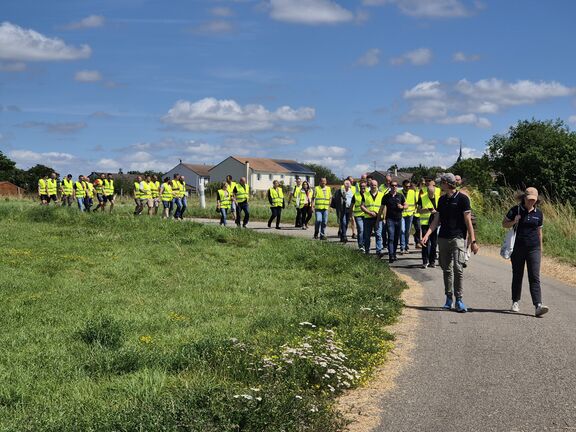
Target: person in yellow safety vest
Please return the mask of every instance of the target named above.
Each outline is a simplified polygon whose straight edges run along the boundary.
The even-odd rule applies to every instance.
[[[387,173],[385,177],[385,181],[384,183],[380,185],[379,190],[385,194],[389,193],[391,189],[390,185],[392,181],[392,177],[390,173]]]
[[[180,186],[180,193],[181,203],[182,205],[181,210],[179,214],[181,220],[183,220],[183,215],[187,208],[187,201],[188,193],[186,189],[186,185],[185,178],[182,174],[179,178]]]
[[[114,206],[115,200],[115,192],[113,175],[110,173],[108,173],[106,178],[103,183],[104,199],[105,197],[104,207],[108,201],[110,204],[110,212],[112,212]]]
[[[348,176],[346,180],[350,181],[352,191],[354,196],[359,188],[359,184],[356,181],[352,176]],[[352,234],[352,239],[356,239],[356,227],[355,218],[351,216],[350,222],[350,226]]]
[[[172,215],[172,212],[175,206],[176,208],[173,215],[175,220],[180,219],[180,214],[182,206],[181,196],[180,194],[181,188],[181,184],[179,180],[180,176],[178,173],[175,173],[172,180],[170,184],[172,189],[173,199],[172,203],[169,210],[169,214]]]
[[[221,187],[217,192],[217,205],[216,210],[220,215],[220,226],[226,226],[227,222],[228,211],[230,210],[232,203],[232,195],[229,191],[229,184],[226,182],[222,182]]]
[[[233,200],[236,204],[236,216],[235,220],[237,227],[241,227],[241,213],[244,212],[244,217],[242,223],[242,227],[246,228],[247,224],[249,221],[249,202],[250,188],[247,182],[245,177],[241,177],[239,181],[235,186],[233,192]]]
[[[422,232],[427,232],[434,217],[436,217],[439,197],[434,186],[428,186],[423,194],[420,195],[417,205],[420,216]],[[422,248],[422,268],[434,268],[436,261],[437,235],[437,230],[431,233],[428,243]]]
[[[402,182],[402,189],[397,192],[404,196],[407,207],[402,213],[402,217],[400,237],[400,254],[408,253],[409,247],[410,232],[414,216],[416,209],[416,205],[418,197],[414,189],[410,180],[407,179]]]
[[[48,179],[45,180],[46,184],[46,190],[47,200],[46,204],[49,204],[52,200],[55,204],[58,200],[57,194],[58,190],[58,184],[57,177],[56,173],[53,172]]]
[[[319,235],[321,240],[327,240],[326,233],[326,228],[328,221],[328,215],[332,197],[332,191],[327,185],[327,179],[323,176],[320,180],[320,185],[315,187],[313,199],[312,208],[315,214],[315,222],[314,239],[318,239]]]
[[[86,194],[84,200],[85,211],[89,213],[93,204],[94,192],[94,186],[91,182],[89,178],[86,176],[83,177],[83,181],[85,188]]]
[[[141,187],[142,177],[140,176],[136,176],[134,180],[133,189],[133,193],[135,205],[134,215],[137,216],[141,214],[143,210],[142,193]]]
[[[357,230],[357,240],[358,248],[361,252],[365,252],[364,245],[364,218],[365,214],[361,207],[363,196],[367,190],[367,185],[366,181],[360,181],[359,188],[356,192],[354,196],[354,200],[353,213],[356,224]]]
[[[73,196],[77,203],[78,207],[81,212],[85,212],[85,203],[86,191],[86,187],[83,176],[79,174],[78,181],[74,182],[73,189]]]
[[[311,218],[313,213],[312,209],[313,197],[313,192],[310,188],[308,181],[303,181],[302,184],[299,197],[299,207],[301,212],[302,222],[302,229],[304,230],[308,229],[308,224]]]
[[[73,185],[74,183],[72,179],[72,175],[68,174],[63,180],[60,187],[61,191],[61,205],[64,206],[66,205],[71,206],[74,199],[73,196]]]
[[[300,205],[300,194],[302,187],[302,181],[300,177],[296,177],[294,186],[292,190],[288,199],[288,205],[290,205],[294,200],[294,204],[296,211],[295,227],[300,229],[303,225],[302,219],[302,213]]]
[[[101,209],[104,212],[105,203],[104,182],[106,179],[106,173],[101,173],[99,178],[94,180],[94,189],[96,193],[96,197],[98,202],[98,206],[93,210],[95,212]]]
[[[285,206],[284,196],[282,187],[278,181],[274,179],[273,186],[267,191],[267,197],[270,204],[271,216],[268,221],[268,228],[271,228],[272,223],[276,218],[276,229],[281,229],[280,224],[281,220],[281,216],[282,210]]]
[[[152,216],[153,205],[152,192],[150,187],[151,177],[147,175],[140,184],[141,197],[142,209],[145,205],[147,208],[147,212],[148,216]]]
[[[376,248],[376,253],[379,259],[383,256],[383,233],[384,225],[382,220],[379,216],[385,194],[381,191],[379,189],[377,180],[372,179],[370,183],[370,189],[362,195],[361,208],[364,213],[364,250],[366,254],[370,254],[371,239],[371,235],[373,231],[375,232]]]
[[[159,193],[163,206],[163,211],[162,218],[169,218],[169,210],[173,200],[173,195],[172,188],[170,184],[170,177],[165,177],[163,182],[159,189]]]
[[[41,205],[47,205],[48,203],[48,193],[47,186],[48,176],[46,175],[44,176],[38,180],[38,194],[40,198],[41,202]]]
[[[231,197],[233,195],[234,187],[235,189],[237,183],[234,181],[231,175],[227,175],[226,177],[227,189]],[[236,218],[236,208],[235,203],[236,202],[232,201],[230,209],[231,214],[231,218],[235,220]]]
[[[157,214],[160,202],[160,195],[159,191],[160,187],[160,183],[157,179],[156,175],[148,176],[147,179],[148,185],[150,189],[151,193],[152,205],[152,212],[155,216]]]

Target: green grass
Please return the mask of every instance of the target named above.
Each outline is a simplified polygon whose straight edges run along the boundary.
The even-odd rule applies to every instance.
[[[382,360],[393,338],[384,328],[396,318],[401,308],[399,295],[404,286],[386,266],[346,248],[299,239],[143,217],[134,218],[119,210],[116,214],[80,214],[70,209],[44,208],[21,201],[0,202],[0,241],[3,246],[0,273],[2,330],[0,340],[0,431],[162,431],[337,431],[344,423],[332,407],[337,394],[364,381]]]

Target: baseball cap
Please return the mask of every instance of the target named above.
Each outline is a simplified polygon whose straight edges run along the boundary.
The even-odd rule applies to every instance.
[[[538,200],[538,191],[536,188],[532,187],[528,187],[525,191],[525,195],[526,199],[531,199]]]
[[[441,174],[440,180],[445,182],[451,185],[455,185],[456,183],[456,179],[453,173],[446,173],[442,175]]]

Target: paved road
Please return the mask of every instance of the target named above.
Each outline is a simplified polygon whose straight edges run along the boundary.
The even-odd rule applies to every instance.
[[[506,261],[489,257],[474,256],[465,272],[465,301],[471,311],[465,314],[440,310],[444,299],[441,269],[419,269],[419,254],[414,251],[391,265],[397,271],[408,275],[422,284],[424,290],[423,303],[406,305],[417,310],[421,323],[411,355],[412,360],[398,377],[395,388],[383,396],[381,425],[377,430],[382,432],[405,431],[551,431],[576,430],[576,288],[548,278],[543,278],[543,299],[552,310],[542,318],[535,318],[526,283],[520,314],[509,313],[511,270]],[[289,228],[279,231],[266,229],[265,223],[250,223],[255,229],[287,235],[312,236],[312,232]],[[336,242],[335,229],[328,229],[329,239]]]

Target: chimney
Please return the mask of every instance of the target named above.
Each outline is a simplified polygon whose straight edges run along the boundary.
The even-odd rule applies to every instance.
[[[246,169],[246,181],[249,186],[251,185],[250,170],[250,165],[249,161],[245,161]]]
[[[397,177],[398,177],[398,169],[396,166],[394,169],[394,176]]]

